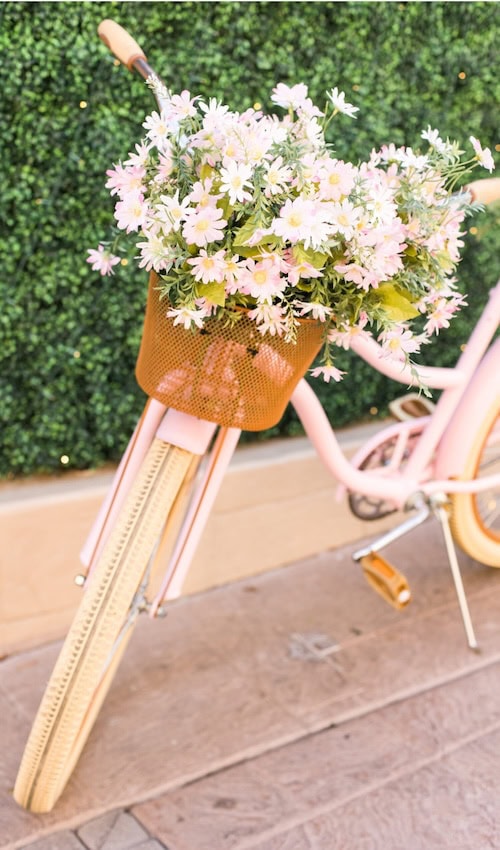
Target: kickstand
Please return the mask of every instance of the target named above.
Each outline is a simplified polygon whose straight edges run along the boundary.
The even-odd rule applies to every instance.
[[[480,651],[475,635],[457,557],[449,522],[449,518],[447,506],[448,502],[447,498],[438,496],[433,499],[432,509],[435,515],[440,522],[442,529],[450,566],[464,626],[469,647],[476,652]]]

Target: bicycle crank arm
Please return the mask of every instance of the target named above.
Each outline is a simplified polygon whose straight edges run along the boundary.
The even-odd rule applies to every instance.
[[[398,539],[408,533],[421,524],[430,516],[430,508],[426,506],[416,514],[386,533],[368,546],[358,550],[352,554],[352,558],[357,562],[361,562],[362,558],[380,550]]]

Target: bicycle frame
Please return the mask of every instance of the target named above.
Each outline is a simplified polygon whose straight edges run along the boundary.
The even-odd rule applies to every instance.
[[[473,383],[479,400],[484,397],[486,381],[474,381],[479,370],[497,374],[500,354],[500,339],[484,355],[500,323],[500,282],[491,290],[489,300],[455,368],[419,367],[416,372],[392,359],[388,359],[380,346],[366,335],[356,337],[351,348],[379,372],[413,387],[420,380],[430,387],[443,390],[433,415],[385,427],[349,462],[344,455],[315,392],[303,378],[298,384],[291,400],[308,436],[326,467],[341,483],[341,488],[390,501],[397,508],[403,508],[417,492],[429,497],[435,493],[477,492],[500,484],[500,474],[473,481],[449,480],[456,472],[456,451],[449,452],[442,438],[452,422],[454,413]],[[97,559],[151,441],[156,436],[199,455],[206,454],[218,426],[166,407],[150,398],[116,474],[115,480],[81,553],[82,562],[89,572]],[[151,606],[150,615],[154,617],[163,600],[178,597],[194,553],[241,433],[236,428],[221,428],[214,440],[205,470],[192,498],[175,550],[166,569],[160,589]],[[397,438],[392,461],[387,468],[373,472],[358,470],[359,462],[377,445],[389,438]],[[401,461],[410,436],[418,438],[408,461],[401,469]]]

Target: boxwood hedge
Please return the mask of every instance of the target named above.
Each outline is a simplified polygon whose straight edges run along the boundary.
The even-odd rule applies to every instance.
[[[98,21],[110,16],[129,29],[144,47],[150,61],[173,89],[217,96],[238,110],[259,101],[266,105],[275,82],[307,82],[314,101],[323,103],[325,90],[338,84],[361,109],[357,121],[342,120],[332,141],[339,156],[356,160],[386,140],[416,145],[422,128],[430,125],[465,143],[471,133],[498,151],[496,106],[499,100],[500,86],[495,64],[500,9],[496,3],[175,2],[5,3],[0,4],[0,90],[1,246],[0,281],[1,435],[0,472],[1,476],[95,466],[120,455],[144,399],[133,378],[145,296],[145,276],[128,264],[108,280],[94,274],[86,262],[86,248],[95,246],[111,219],[112,204],[104,188],[105,169],[127,153],[152,102],[143,82],[116,64],[95,34]],[[456,347],[465,337],[498,271],[498,232],[494,213],[474,223],[460,274],[471,305],[439,341],[440,362],[454,362]],[[381,409],[400,390],[345,354],[338,363],[351,372],[341,385],[318,387],[329,416],[339,426]],[[272,434],[296,433],[299,426],[290,410]]]

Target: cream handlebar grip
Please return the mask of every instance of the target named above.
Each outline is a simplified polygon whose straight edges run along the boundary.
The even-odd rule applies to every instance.
[[[117,58],[130,70],[134,61],[139,58],[146,60],[145,54],[138,44],[126,30],[114,21],[110,19],[106,19],[101,22],[98,27],[98,35],[104,43]]]
[[[487,179],[478,180],[468,184],[467,188],[471,193],[474,201],[481,204],[487,205],[499,200],[500,200],[500,178],[485,178]]]

